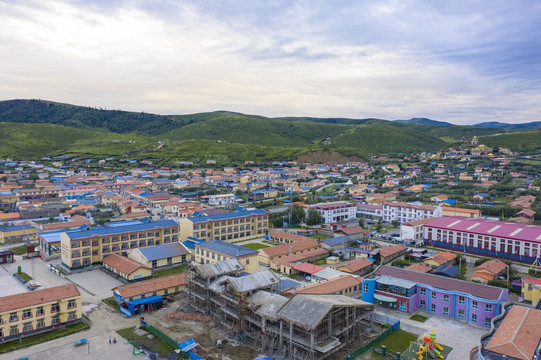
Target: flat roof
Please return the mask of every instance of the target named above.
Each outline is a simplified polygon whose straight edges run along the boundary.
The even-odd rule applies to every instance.
[[[234,257],[239,257],[258,253],[258,251],[230,243],[225,242],[218,240],[210,240],[212,241],[203,242],[195,245],[198,247],[218,252]]]
[[[260,209],[252,210],[241,211],[223,214],[219,214],[207,216],[195,217],[187,218],[193,223],[203,223],[209,221],[225,220],[238,218],[243,217],[247,217],[255,215],[264,215],[268,213],[264,210]]]
[[[67,233],[68,237],[72,240],[88,238],[96,236],[105,236],[137,231],[144,231],[167,227],[176,226],[178,227],[178,225],[175,221],[171,220],[161,220],[148,223],[144,223],[133,225],[113,227],[114,228],[104,227],[95,228],[88,230],[84,230],[72,232]]]

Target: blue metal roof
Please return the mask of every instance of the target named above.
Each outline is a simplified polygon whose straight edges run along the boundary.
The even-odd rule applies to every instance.
[[[322,242],[328,245],[333,246],[349,242],[351,241],[349,237],[344,235],[345,236],[341,236],[322,240]]]
[[[155,295],[153,296],[147,297],[129,301],[126,303],[133,306],[138,306],[140,305],[157,303],[163,301],[163,297],[159,295]]]
[[[176,222],[172,220],[162,220],[154,222],[132,225],[125,226],[121,226],[110,228],[111,227],[93,228],[94,229],[80,231],[66,234],[72,239],[78,239],[87,238],[95,236],[105,236],[126,233],[126,232],[141,231],[151,230],[165,227],[174,226],[179,226]]]
[[[260,209],[251,210],[221,214],[206,216],[192,218],[188,218],[194,223],[202,223],[208,221],[225,220],[237,218],[242,217],[248,217],[252,215],[263,215],[268,213],[264,210]]]
[[[234,257],[239,256],[243,256],[253,254],[259,251],[250,249],[237,245],[225,242],[218,240],[213,240],[198,244],[198,246],[207,249],[220,252],[229,256],[233,256]]]
[[[189,254],[189,251],[181,243],[175,242],[176,243],[171,243],[159,245],[143,248],[138,248],[141,253],[148,261],[152,261],[172,257],[179,256]]]
[[[455,277],[458,273],[459,272],[459,268],[451,265],[442,265],[432,272],[432,274],[439,275],[443,275],[451,277]]]
[[[137,225],[143,223],[140,221],[136,220],[134,221],[116,222],[111,222],[104,224],[108,227],[112,227],[110,228],[125,226]]]
[[[16,231],[21,230],[29,229],[34,228],[33,226],[29,225],[20,225],[18,226],[10,226],[2,228],[0,228],[0,232]]]

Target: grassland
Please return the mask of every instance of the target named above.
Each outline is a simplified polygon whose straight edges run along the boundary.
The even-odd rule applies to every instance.
[[[254,250],[258,250],[266,248],[271,247],[271,246],[259,243],[250,243],[248,244],[242,245],[243,247]]]

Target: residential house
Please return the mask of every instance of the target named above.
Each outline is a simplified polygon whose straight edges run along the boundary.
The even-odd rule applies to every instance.
[[[455,264],[457,256],[455,254],[448,252],[441,252],[431,256],[424,260],[424,264],[425,264],[432,267],[433,268],[439,268],[440,266],[447,265],[451,265]]]
[[[360,296],[361,292],[362,279],[353,276],[343,275],[326,280],[321,281],[298,287],[285,291],[283,295],[289,296],[293,296],[297,294],[307,294],[330,295],[345,295],[351,297],[357,298]]]
[[[284,258],[289,257],[298,253],[306,252],[313,249],[317,249],[320,247],[318,242],[313,239],[301,241],[288,244],[278,245],[278,246],[266,248],[259,250],[258,261],[261,265],[270,266],[272,261],[276,259]]]
[[[525,302],[537,306],[541,297],[541,279],[533,278],[526,278],[522,280],[522,288],[521,295]]]
[[[399,245],[395,245],[384,247],[380,249],[379,250],[380,260],[381,264],[385,264],[401,256],[406,253],[407,249],[407,246],[402,244],[397,244]]]
[[[320,246],[325,249],[329,251],[342,249],[347,247],[354,241],[349,236],[343,235],[345,236],[339,236],[332,238],[325,239],[320,241]]]
[[[422,273],[428,273],[432,272],[433,269],[429,266],[422,263],[414,263],[404,268],[407,270],[414,271]]]
[[[270,241],[284,244],[288,244],[300,241],[310,240],[311,238],[304,236],[287,232],[280,231],[276,230],[270,230],[265,238],[265,239]]]
[[[442,209],[442,216],[454,216],[472,218],[480,218],[482,214],[481,210],[477,209],[467,209],[463,208],[451,207],[444,206]]]
[[[365,233],[365,231],[362,227],[358,226],[348,226],[346,227],[341,227],[334,231],[336,237],[337,236],[345,236],[349,237],[353,241],[362,239]]]
[[[361,276],[371,271],[374,263],[373,261],[366,258],[362,258],[360,259],[355,259],[347,262],[337,267],[337,270],[344,272],[349,273],[356,275]]]
[[[494,260],[489,260],[476,267],[471,277],[471,280],[474,281],[486,284],[487,283],[494,280],[497,280],[499,276],[504,274],[506,272],[508,265],[501,261],[497,259],[492,259]]]

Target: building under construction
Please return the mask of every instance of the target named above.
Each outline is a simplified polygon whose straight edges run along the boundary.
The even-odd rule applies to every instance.
[[[252,347],[261,353],[278,359],[303,360],[329,359],[337,352],[347,346],[362,343],[364,338],[373,330],[373,304],[341,295],[316,295],[298,294],[289,299],[275,292],[280,281],[271,271],[265,271],[254,274],[244,274],[242,266],[235,258],[217,263],[196,265],[190,269],[188,287],[189,302],[197,310],[214,318],[218,325],[228,329],[242,343]]]

